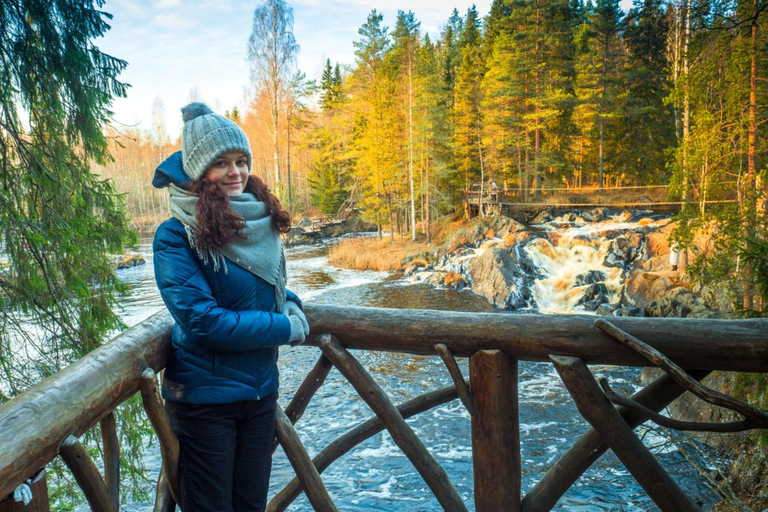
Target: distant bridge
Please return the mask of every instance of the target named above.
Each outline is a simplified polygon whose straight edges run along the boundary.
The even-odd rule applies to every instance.
[[[479,215],[481,211],[485,215],[508,214],[515,210],[526,208],[558,209],[581,208],[617,208],[626,209],[637,208],[678,212],[686,202],[669,200],[670,185],[626,186],[600,188],[596,186],[584,187],[570,187],[542,188],[528,191],[507,186],[500,187],[493,183],[486,183],[481,188],[481,183],[474,183],[462,192],[466,210],[473,216]],[[737,202],[735,195],[735,188],[729,188],[712,197],[696,198],[695,203],[705,207],[710,205]]]

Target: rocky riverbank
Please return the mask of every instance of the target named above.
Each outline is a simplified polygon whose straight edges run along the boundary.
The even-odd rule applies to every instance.
[[[527,225],[508,218],[477,219],[455,233],[440,247],[414,257],[404,263],[404,273],[412,280],[453,288],[468,288],[484,297],[494,306],[505,309],[527,309],[545,312],[593,312],[600,315],[633,316],[661,316],[715,318],[724,315],[709,306],[698,290],[683,281],[669,263],[670,249],[668,238],[675,226],[671,219],[650,217],[644,212],[595,210],[557,214],[547,211],[541,213]]]

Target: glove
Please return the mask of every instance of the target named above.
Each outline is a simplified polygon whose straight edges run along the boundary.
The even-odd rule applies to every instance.
[[[294,316],[298,317],[301,321],[303,325],[304,331],[304,335],[308,336],[310,331],[308,323],[305,315],[299,306],[294,302],[289,300],[285,302],[284,309],[284,313],[290,317]]]
[[[306,320],[302,321],[299,317],[291,314],[288,318],[290,322],[290,333],[289,344],[292,346],[296,346],[302,344],[306,338],[304,325],[306,324]]]

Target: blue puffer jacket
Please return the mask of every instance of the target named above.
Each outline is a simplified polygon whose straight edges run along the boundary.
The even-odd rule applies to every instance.
[[[184,227],[177,219],[169,219],[158,227],[153,243],[155,276],[161,295],[175,322],[172,334],[172,352],[164,375],[163,395],[167,400],[196,404],[229,403],[244,400],[257,400],[278,390],[277,347],[289,343],[290,323],[287,316],[277,313],[273,286],[230,261],[226,261],[227,273],[221,268],[215,273],[212,263],[204,264],[190,247]],[[179,184],[190,180],[183,172],[180,153],[176,153],[163,162],[154,175],[153,185],[162,188],[170,183]],[[289,291],[286,298],[302,305],[297,296]]]

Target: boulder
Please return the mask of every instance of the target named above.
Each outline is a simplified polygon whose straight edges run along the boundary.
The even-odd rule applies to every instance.
[[[507,309],[517,308],[523,306],[522,282],[524,275],[520,268],[510,255],[508,250],[497,248],[492,248],[472,260],[468,267],[468,273],[471,279],[474,292],[483,296],[496,307]]]
[[[635,306],[630,307],[622,307],[618,308],[613,311],[613,316],[628,317],[645,317],[645,309]]]
[[[581,305],[585,311],[591,312],[595,312],[603,303],[598,299],[596,299],[587,301],[581,303]]]
[[[510,218],[499,216],[494,218],[491,224],[491,228],[496,237],[503,239],[511,235],[518,234],[527,233],[526,227],[522,224]]]
[[[630,272],[625,285],[625,295],[630,304],[636,305],[642,307],[652,302],[659,300],[668,295],[668,292],[675,287],[671,278],[663,273],[647,272],[639,269],[635,269]]]
[[[607,276],[602,271],[596,270],[591,270],[587,272],[579,275],[575,279],[575,286],[580,286],[589,285],[605,281]]]
[[[536,215],[530,224],[544,224],[553,220],[553,216],[551,210],[545,210]]]
[[[603,316],[607,316],[612,314],[616,307],[612,305],[607,303],[604,303],[599,305],[597,309],[595,311],[596,315]]]
[[[588,303],[595,303],[594,308],[588,310],[592,311],[596,310],[599,305],[608,301],[608,291],[606,285],[601,282],[600,282],[589,285],[584,292],[579,300],[578,304],[585,305]]]
[[[484,239],[488,229],[487,224],[482,221],[477,221],[471,225],[459,230],[448,239],[444,245],[444,247],[447,253],[455,252],[456,250],[466,246],[475,247]]]
[[[113,261],[113,266],[117,269],[125,269],[134,267],[146,264],[144,257],[140,254],[136,253],[131,253],[121,256],[117,256]]]

